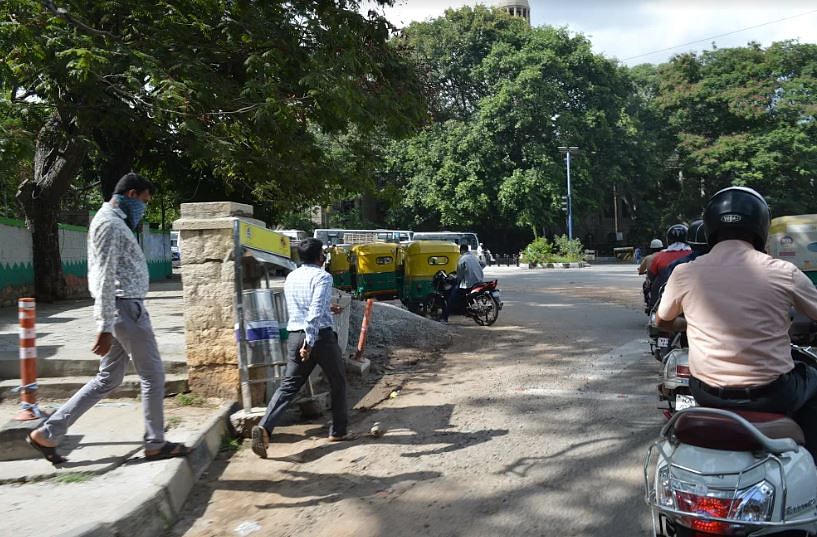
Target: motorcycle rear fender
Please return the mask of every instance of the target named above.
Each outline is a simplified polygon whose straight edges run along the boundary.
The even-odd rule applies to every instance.
[[[700,490],[746,488],[764,480],[772,484],[775,490],[775,499],[771,522],[792,522],[817,517],[817,471],[810,453],[804,449],[787,453],[780,457],[764,454],[745,452],[715,450],[682,444],[674,445],[668,439],[657,445],[658,458],[656,462],[655,485],[661,468],[671,463],[673,478],[698,485]],[[817,530],[817,522],[809,522],[811,531]]]

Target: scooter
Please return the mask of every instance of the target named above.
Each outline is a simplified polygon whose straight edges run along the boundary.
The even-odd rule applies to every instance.
[[[499,312],[503,307],[500,291],[497,280],[486,282],[481,282],[466,290],[460,299],[453,304],[449,310],[449,314],[456,315],[464,315],[473,319],[478,324],[482,326],[490,326],[496,322]],[[432,282],[434,291],[429,298],[427,309],[428,317],[438,321],[442,319],[447,301],[451,290],[456,283],[456,276],[447,274],[444,270],[440,270],[435,275]]]
[[[644,463],[645,499],[651,508],[654,536],[659,537],[795,535],[817,535],[817,469],[809,452],[803,447],[805,442],[803,431],[793,420],[781,414],[763,412],[728,410],[693,406],[676,412],[663,427],[659,439],[649,449]],[[817,352],[814,348],[792,345],[793,356],[817,368]]]

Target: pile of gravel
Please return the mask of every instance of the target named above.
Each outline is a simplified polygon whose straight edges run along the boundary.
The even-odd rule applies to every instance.
[[[451,336],[448,326],[414,314],[404,309],[396,303],[376,302],[374,304],[367,337],[367,346],[384,347],[390,349],[404,347],[413,348],[425,351],[434,351],[445,347],[451,343]],[[358,342],[366,301],[353,300],[351,306],[349,332],[349,349],[352,353]]]

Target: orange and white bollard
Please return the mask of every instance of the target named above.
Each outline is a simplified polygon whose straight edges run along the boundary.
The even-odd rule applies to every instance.
[[[374,299],[368,299],[365,309],[357,349],[354,358],[358,361],[363,361],[362,355],[365,349],[369,325],[373,307]]]
[[[36,392],[37,386],[36,361],[37,357],[36,348],[36,303],[34,298],[23,298],[18,301],[19,322],[20,326],[19,349],[21,380],[21,386],[16,390],[20,392],[21,410],[14,419],[18,421],[27,421],[39,419],[43,416],[37,404]]]

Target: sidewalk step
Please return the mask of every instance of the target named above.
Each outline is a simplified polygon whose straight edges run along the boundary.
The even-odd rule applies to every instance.
[[[51,358],[37,357],[37,374],[39,378],[56,377],[93,376],[97,373],[99,366],[99,358]],[[10,358],[6,356],[0,356],[0,379],[19,379],[20,371],[19,359],[15,356]],[[186,360],[170,360],[164,359],[163,363],[166,374],[186,374],[187,370]],[[132,361],[128,366],[127,375],[136,375]]]
[[[38,397],[45,399],[64,399],[71,396],[91,379],[91,376],[71,376],[63,377],[38,378]],[[127,375],[120,386],[111,393],[107,398],[132,398],[138,396],[141,391],[141,384],[138,375]],[[188,391],[188,379],[187,374],[166,374],[165,385],[165,394],[182,393]],[[19,386],[19,380],[13,379],[0,381],[0,398],[10,400],[15,400],[20,396],[12,391]]]

